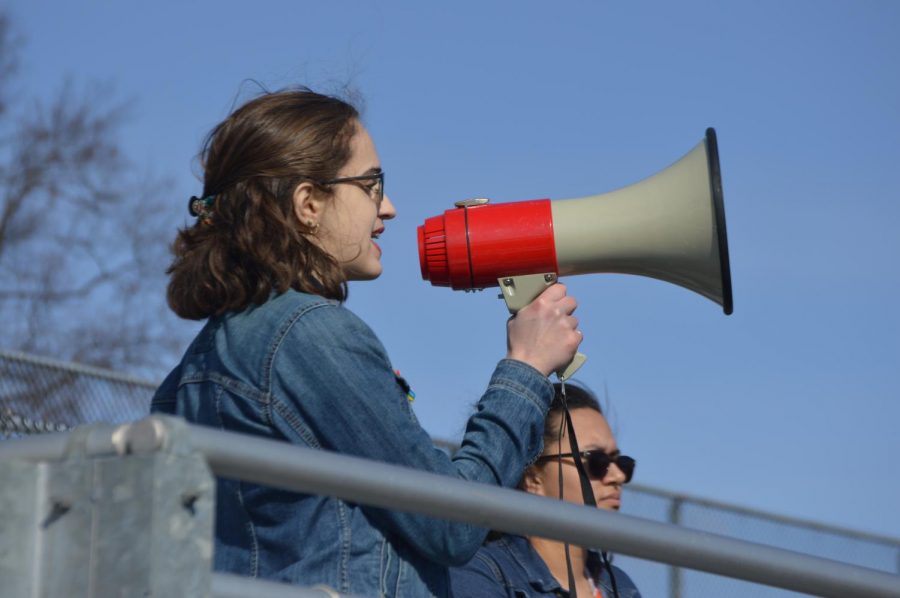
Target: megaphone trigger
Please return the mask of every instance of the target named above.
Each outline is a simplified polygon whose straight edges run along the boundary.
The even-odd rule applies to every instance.
[[[557,282],[558,278],[555,273],[540,273],[515,276],[501,277],[496,280],[502,291],[501,296],[505,301],[510,313],[514,314],[537,298],[547,287]]]

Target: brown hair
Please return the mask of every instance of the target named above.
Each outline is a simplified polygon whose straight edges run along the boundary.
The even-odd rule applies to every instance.
[[[554,396],[551,402],[545,421],[543,440],[545,446],[554,443],[559,436],[561,420],[564,413],[564,406],[562,398],[562,385],[558,382],[553,384],[554,390]],[[603,411],[596,397],[584,387],[568,382],[565,386],[565,405],[570,411],[581,408],[592,409],[603,416]]]
[[[200,156],[204,172],[203,198],[212,196],[210,215],[179,231],[173,245],[174,260],[169,268],[168,305],[181,317],[198,320],[265,302],[273,291],[283,293],[290,288],[342,301],[347,297],[347,282],[337,262],[307,237],[313,232],[295,217],[292,194],[302,180],[318,181],[332,179],[351,157],[350,141],[358,128],[359,111],[344,100],[301,89],[267,93],[244,104],[209,133]],[[316,187],[324,193],[329,193],[328,187]]]

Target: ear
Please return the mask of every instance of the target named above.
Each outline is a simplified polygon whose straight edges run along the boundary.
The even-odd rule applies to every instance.
[[[315,227],[319,222],[325,207],[325,200],[317,193],[313,184],[309,181],[302,181],[295,189],[293,195],[293,207],[296,218],[303,224],[308,226]]]
[[[525,469],[521,483],[521,488],[528,493],[539,495],[544,495],[544,480],[543,469],[536,465],[530,465]]]

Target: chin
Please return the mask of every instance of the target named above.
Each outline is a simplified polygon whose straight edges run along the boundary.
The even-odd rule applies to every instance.
[[[368,281],[377,279],[383,272],[382,268],[378,268],[360,272],[352,272],[344,273],[348,281]]]

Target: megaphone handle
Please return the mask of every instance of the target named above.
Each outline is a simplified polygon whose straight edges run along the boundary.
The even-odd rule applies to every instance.
[[[577,351],[572,361],[564,368],[555,372],[557,377],[560,382],[564,382],[570,378],[585,362],[587,360],[587,356]]]
[[[498,282],[502,291],[501,296],[506,303],[510,313],[514,314],[534,300],[546,288],[557,282],[557,273],[546,273],[532,274],[498,278]],[[577,352],[570,363],[564,368],[555,372],[561,383],[567,380],[583,365],[587,358],[584,354]]]

